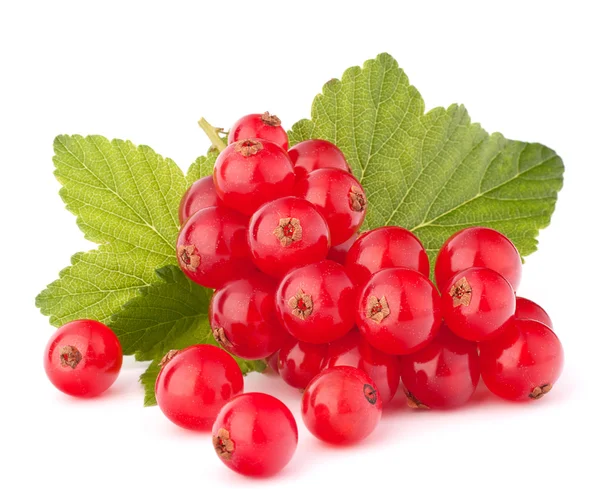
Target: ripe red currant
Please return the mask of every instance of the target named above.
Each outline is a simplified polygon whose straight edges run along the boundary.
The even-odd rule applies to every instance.
[[[328,346],[325,344],[314,344],[306,343],[291,339],[283,345],[279,352],[278,363],[279,374],[286,383],[295,388],[304,389],[308,384],[323,368],[327,354]]]
[[[372,346],[385,353],[397,355],[405,355],[419,350],[431,342],[438,331],[441,323],[440,296],[431,282],[419,272],[403,268],[382,269],[369,278],[363,287],[359,297],[356,312],[356,322],[362,334]]]
[[[297,424],[290,410],[277,398],[263,393],[247,393],[235,397],[224,406],[213,425],[212,438],[214,448],[221,461],[231,469],[241,474],[251,476],[271,476],[283,469],[290,461],[296,449],[298,441]]]
[[[239,119],[232,127],[228,136],[228,143],[231,144],[238,141],[250,138],[259,138],[270,141],[275,143],[285,150],[288,148],[288,139],[286,131],[282,128],[280,119],[275,115],[271,115],[268,111],[261,114],[249,114]]]
[[[536,303],[528,299],[521,297],[516,297],[516,308],[514,318],[519,319],[536,320],[546,325],[551,329],[553,329],[553,324],[547,312],[540,306]]]
[[[457,337],[443,323],[440,331],[431,343],[415,353],[403,357],[401,361],[402,379],[409,406],[416,408],[428,408],[439,409],[454,408],[462,405],[470,399],[474,392],[479,381],[480,374],[477,344]]]
[[[341,150],[335,145],[329,141],[317,139],[311,139],[299,143],[289,149],[288,153],[293,164],[297,178],[303,178],[309,173],[315,170],[325,168],[332,168],[350,172],[350,168]]]
[[[256,266],[265,273],[274,277],[281,277],[289,270],[297,266],[324,260],[327,255],[330,244],[330,235],[327,223],[320,213],[308,201],[293,197],[286,197],[269,202],[258,209],[251,218],[248,233],[248,240],[251,256]]]
[[[208,207],[197,212],[185,223],[180,232],[177,243],[177,256],[180,267],[189,279],[205,287],[217,288],[229,281],[252,272],[247,241],[247,219],[239,213],[224,207]]]
[[[483,381],[491,392],[507,400],[520,401],[531,399],[539,399],[551,390],[561,373],[563,364],[563,352],[561,344],[558,338],[551,329],[542,323],[534,320],[524,320],[514,319],[503,333],[493,340],[479,344],[481,373]]]
[[[412,269],[422,273],[425,277],[429,277],[429,262],[427,254],[422,244],[415,235],[402,227],[392,226],[378,228],[361,234],[348,253],[345,266],[352,279],[359,285],[363,285],[370,276],[381,269],[399,267]]]
[[[515,297],[513,289],[507,280],[498,273],[490,269],[475,267],[458,273],[448,280],[442,292],[442,315],[449,328],[456,334],[464,339],[472,341],[482,341],[493,338],[502,332],[503,328],[515,313]]]
[[[470,227],[457,232],[446,241],[440,250],[436,263],[435,270],[436,283],[439,288],[444,287],[446,282],[457,273],[472,267],[483,267],[493,270],[503,276],[512,286],[516,292],[521,278],[522,265],[520,256],[515,246],[507,237],[495,230],[482,227]]]
[[[357,232],[364,220],[366,212],[366,197],[362,186],[352,174],[338,169],[317,169],[296,183],[295,192],[296,196],[306,199],[314,205],[325,218],[329,226],[331,234],[331,245],[341,244]]]
[[[357,330],[353,330],[341,338],[329,344],[326,367],[345,366],[354,367],[364,371],[373,381],[376,385],[384,405],[390,402],[396,394],[400,380],[400,359],[396,356],[384,353],[372,347],[364,337]]]
[[[181,226],[190,217],[199,210],[204,208],[223,205],[216,193],[212,176],[208,176],[195,181],[192,185],[186,192],[182,198],[179,208],[179,219]]]
[[[75,320],[60,327],[49,340],[44,356],[44,368],[49,379],[56,388],[69,395],[81,397],[92,397],[100,394],[110,387],[117,379],[122,363],[122,349],[118,339],[111,329],[99,322],[92,320]]]
[[[349,238],[349,239],[342,243],[331,247],[328,253],[327,258],[340,264],[344,265],[346,261],[347,254],[349,250],[358,237],[357,232]]]
[[[333,444],[350,444],[358,442],[368,436],[373,431],[380,421],[382,413],[382,403],[379,393],[375,384],[365,372],[353,367],[340,366],[325,369],[311,381],[304,393],[302,399],[302,415],[305,425],[311,433],[321,440]]]
[[[353,326],[353,308],[355,300],[355,293],[352,282],[342,266],[329,260],[325,260],[320,262],[294,269],[283,278],[278,287],[276,297],[276,305],[278,316],[288,332],[301,341],[317,344],[330,342],[346,334]]]
[[[280,197],[292,195],[295,178],[292,165],[286,152],[278,145],[270,141],[255,138],[238,141],[229,145],[219,155],[216,161],[213,175],[216,190],[219,197],[225,205],[242,213],[249,216],[262,204]]]
[[[215,346],[202,344],[189,347],[183,350],[173,350],[162,359],[160,371],[156,381],[155,392],[158,405],[167,418],[180,427],[195,430],[205,430],[210,429],[219,411],[228,400],[243,391],[243,376],[237,363],[227,352]]]

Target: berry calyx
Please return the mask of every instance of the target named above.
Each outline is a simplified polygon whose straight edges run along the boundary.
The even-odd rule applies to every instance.
[[[270,141],[275,143],[285,150],[288,148],[288,139],[287,134],[281,125],[281,120],[275,115],[265,112],[261,114],[250,114],[243,117],[236,121],[232,127],[228,136],[228,145],[241,140],[256,138]]]
[[[350,168],[341,150],[335,145],[329,141],[317,139],[312,139],[301,142],[290,148],[288,152],[290,158],[294,166],[295,173],[298,179],[302,179],[308,174],[318,169],[327,168],[339,169],[347,172],[351,172]]]
[[[514,316],[515,319],[519,319],[536,320],[546,325],[551,329],[553,329],[553,323],[547,312],[538,304],[526,298],[520,297],[516,297],[516,308]]]
[[[279,374],[284,381],[291,386],[298,389],[305,389],[310,381],[323,369],[327,357],[328,347],[326,344],[314,344],[301,342],[292,338],[287,341],[282,347],[279,352],[278,361],[278,366]]]
[[[195,181],[182,197],[179,208],[179,219],[181,226],[185,223],[189,217],[198,211],[204,208],[218,206],[222,204],[216,193],[212,176],[208,176]]]

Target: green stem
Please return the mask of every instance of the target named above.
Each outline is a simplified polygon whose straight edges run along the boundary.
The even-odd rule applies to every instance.
[[[219,135],[219,131],[223,129],[214,127],[207,122],[203,117],[198,121],[199,127],[203,130],[210,140],[213,146],[220,152],[224,150],[226,146],[222,139]]]

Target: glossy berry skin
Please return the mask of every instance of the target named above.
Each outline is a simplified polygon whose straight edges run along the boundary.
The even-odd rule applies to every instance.
[[[372,347],[364,337],[356,329],[341,338],[329,344],[326,367],[345,366],[354,367],[364,371],[375,383],[379,392],[383,405],[387,404],[395,397],[400,381],[400,359],[396,356],[386,354]]]
[[[292,458],[298,444],[298,433],[296,421],[288,408],[278,398],[262,393],[247,393],[235,397],[222,408],[214,424],[212,431],[213,445],[220,460],[229,468],[243,475],[263,477],[271,476],[282,470]]]
[[[370,435],[380,421],[382,413],[382,403],[379,393],[375,384],[365,372],[353,367],[340,366],[325,369],[310,382],[303,395],[301,408],[303,420],[308,430],[320,440],[333,444],[355,444]]]
[[[252,215],[260,205],[280,197],[289,196],[293,193],[293,189],[295,178],[292,165],[286,152],[278,145],[270,141],[253,138],[235,142],[227,146],[219,155],[216,161],[213,176],[217,194],[225,205],[248,216]]]
[[[564,359],[562,346],[558,338],[552,330],[542,323],[534,320],[523,320],[515,319],[502,334],[492,341],[479,344],[481,373],[483,381],[491,392],[504,399],[515,401],[526,401],[532,399],[538,399],[548,393],[561,374]]]
[[[459,407],[467,402],[472,396],[479,381],[480,374],[477,344],[458,337],[442,324],[440,331],[431,343],[415,353],[403,357],[401,361],[402,379],[410,407],[417,408],[447,409]]]
[[[284,381],[289,385],[298,389],[305,389],[310,381],[323,369],[327,355],[328,345],[324,344],[314,344],[306,343],[291,339],[280,348],[278,359],[278,366],[279,374]]]
[[[290,334],[300,341],[316,344],[327,343],[339,338],[351,330],[354,324],[353,320],[355,299],[355,291],[351,280],[342,266],[329,260],[323,261],[294,269],[283,278],[278,287],[276,295],[276,306],[279,319]]]
[[[427,254],[422,244],[415,235],[401,227],[389,226],[379,228],[363,233],[352,246],[348,253],[345,266],[353,280],[359,285],[364,284],[371,275],[380,270],[387,268],[401,267],[415,270],[422,273],[425,277],[429,277],[429,262]]]
[[[75,320],[60,327],[50,339],[45,350],[44,359],[44,368],[49,379],[55,387],[64,393],[78,397],[91,397],[99,395],[109,388],[117,379],[122,363],[122,349],[118,339],[111,329],[99,322],[92,320]]]
[[[515,292],[520,284],[522,268],[520,256],[515,246],[507,237],[495,230],[482,227],[470,227],[457,232],[446,241],[439,252],[435,268],[435,277],[438,288],[442,288],[450,278],[459,272],[472,267],[484,267],[495,271],[502,275],[512,286]]]
[[[261,114],[249,114],[239,119],[232,127],[228,136],[228,145],[238,141],[250,138],[259,138],[270,141],[275,143],[285,150],[288,150],[288,139],[287,134],[281,125],[281,120],[275,115],[271,115],[268,111]]]
[[[516,308],[514,316],[516,319],[527,320],[535,320],[541,322],[553,330],[553,324],[547,312],[538,304],[526,298],[520,297],[516,297]]]
[[[272,280],[260,273],[252,276],[230,282],[214,293],[209,308],[209,319],[213,335],[218,343],[229,352],[237,356],[247,359],[260,359],[265,358],[277,351],[283,344],[287,334],[276,317],[274,298],[276,287]]]
[[[319,169],[312,172],[296,183],[295,192],[296,196],[306,199],[313,204],[326,220],[329,226],[331,235],[331,245],[337,245],[343,243],[358,231],[364,220],[366,212],[366,198],[363,188],[355,177],[350,173],[337,169]]]
[[[315,170],[325,168],[330,168],[339,169],[347,172],[351,172],[350,168],[341,150],[335,145],[329,141],[317,139],[312,139],[301,142],[290,148],[288,152],[290,158],[293,164],[297,178],[302,179],[309,173]]]
[[[216,193],[212,176],[208,176],[195,181],[192,185],[186,192],[182,198],[179,208],[179,221],[182,226],[188,218],[198,211],[204,208],[223,205]]]
[[[361,290],[356,310],[356,322],[361,333],[372,346],[385,353],[397,355],[404,355],[418,351],[432,341],[439,329],[441,322],[440,296],[432,283],[419,272],[403,268],[382,269],[369,278]]]
[[[331,247],[326,258],[338,263],[344,265],[346,261],[347,254],[349,250],[358,237],[358,234],[353,234],[349,239],[342,243]]]
[[[471,341],[481,341],[492,339],[504,330],[502,329],[515,314],[516,300],[512,287],[504,277],[492,270],[484,268],[471,268],[454,275],[446,284],[441,294],[442,304],[442,315],[449,328],[458,336]]]
[[[188,278],[200,285],[211,288],[217,288],[229,281],[249,274],[252,270],[247,241],[247,219],[240,213],[224,207],[208,207],[197,212],[185,223],[180,232],[177,243],[177,254],[179,266]]]
[[[263,272],[273,277],[279,278],[292,268],[302,265],[317,262],[326,258],[330,245],[330,237],[329,228],[325,220],[312,204],[305,200],[293,197],[284,197],[265,204],[254,213],[250,220],[248,232],[248,242],[252,259],[255,265]]]
[[[243,391],[243,376],[239,367],[231,355],[216,346],[202,344],[192,346],[180,351],[176,350],[168,353],[161,362],[161,368],[155,384],[155,394],[158,405],[167,418],[180,427],[193,430],[205,430],[210,429],[220,410],[229,399]]]

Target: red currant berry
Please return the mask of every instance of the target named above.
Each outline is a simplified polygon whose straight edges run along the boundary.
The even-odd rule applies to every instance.
[[[229,468],[241,474],[251,476],[271,476],[283,469],[290,461],[296,449],[298,441],[297,424],[290,410],[277,398],[263,393],[247,393],[235,397],[224,406],[214,423],[212,433],[213,446],[221,461]]]
[[[333,444],[350,444],[355,443],[367,437],[373,431],[380,421],[382,413],[382,403],[379,393],[375,384],[365,372],[354,367],[340,366],[326,369],[314,378],[305,390],[302,399],[302,415],[305,425],[311,433],[321,440]]]
[[[384,405],[390,402],[396,394],[400,380],[400,361],[398,357],[384,353],[372,347],[367,341],[356,329],[341,338],[329,344],[328,355],[326,367],[345,366],[354,367],[364,371],[373,381],[376,385]]]
[[[209,430],[220,410],[230,398],[242,392],[244,383],[241,370],[231,355],[216,346],[203,344],[191,346],[183,350],[174,350],[168,353],[161,362],[161,369],[156,381],[155,394],[158,405],[167,418],[180,427],[195,430]]]
[[[293,167],[286,152],[278,145],[270,141],[259,139],[246,139],[231,144],[220,153],[216,161],[213,175],[216,190],[219,197],[225,205],[248,216],[255,212],[260,205],[280,197],[292,195],[294,183]]]
[[[303,180],[297,182],[295,189],[296,196],[306,199],[314,205],[325,218],[330,228],[332,245],[338,245],[349,239],[352,235],[358,231],[364,220],[366,212],[366,197],[363,189],[359,182],[352,174],[338,169],[319,169],[307,175]]]
[[[270,141],[275,143],[285,150],[288,148],[288,139],[286,131],[282,128],[280,119],[275,115],[271,115],[268,111],[261,114],[249,114],[239,119],[232,127],[228,136],[228,145],[238,141],[251,138],[258,138]]]
[[[238,212],[222,207],[208,207],[197,212],[185,223],[180,232],[177,243],[177,256],[180,267],[189,279],[205,287],[217,288],[229,281],[240,277],[251,272],[251,266],[247,241],[247,219]]]
[[[118,339],[111,329],[99,322],[92,320],[75,320],[60,327],[51,338],[46,348],[44,356],[44,368],[49,379],[55,387],[64,393],[79,397],[91,397],[101,394],[113,384],[117,378],[122,364],[122,349]]]
[[[192,185],[186,192],[182,198],[179,208],[179,221],[182,226],[188,218],[198,211],[204,208],[223,205],[216,193],[212,176],[208,176],[195,181]]]
[[[516,297],[516,308],[514,317],[517,319],[525,320],[535,320],[541,322],[553,330],[553,324],[547,312],[540,306],[536,303],[528,299],[521,297]]]
[[[290,340],[280,349],[278,363],[279,374],[286,383],[295,388],[301,389],[305,389],[309,382],[323,369],[325,360],[327,355],[328,346],[324,344],[313,344],[301,342],[294,339]]]
[[[440,331],[433,341],[424,348],[417,352],[403,357],[401,361],[402,379],[409,406],[415,408],[428,408],[439,409],[454,408],[462,405],[468,401],[474,393],[480,377],[478,352],[476,343],[464,340],[453,334],[443,323]]]
[[[312,139],[301,142],[290,148],[288,153],[293,164],[297,178],[303,178],[309,173],[315,170],[325,168],[330,168],[339,169],[347,172],[351,172],[350,168],[341,150],[335,145],[329,141],[317,139]]]
[[[221,346],[234,355],[247,359],[262,359],[272,354],[283,345],[287,333],[278,322],[275,310],[274,297],[276,288],[275,283],[259,272],[250,277],[230,282],[215,292],[212,298],[209,310],[209,318],[214,337]]]
[[[397,355],[405,355],[419,350],[432,341],[439,329],[441,321],[440,296],[431,282],[419,272],[402,268],[392,268],[379,271],[369,278],[365,284],[358,299],[358,307],[356,311],[356,322],[362,334],[372,346],[385,353]]]
[[[359,285],[363,285],[370,276],[381,269],[399,267],[412,269],[422,273],[425,277],[429,277],[429,262],[426,251],[418,238],[409,231],[401,227],[390,226],[379,228],[363,233],[353,245],[348,253],[345,266],[352,279]]]
[[[326,258],[330,244],[330,237],[328,225],[322,216],[308,201],[293,197],[286,197],[269,202],[258,209],[251,218],[248,233],[248,240],[251,256],[256,266],[265,273],[274,277],[281,277],[289,270],[300,265],[317,262]]]
[[[274,353],[270,355],[266,358],[267,372],[269,371],[274,373],[275,375],[279,375],[279,368],[278,364],[279,358],[279,350]]]
[[[353,309],[355,298],[355,293],[352,282],[342,266],[329,260],[319,262],[295,269],[289,272],[280,283],[276,295],[276,305],[278,316],[288,332],[301,341],[317,344],[327,343],[339,338],[348,332],[353,326]]]
[[[482,341],[493,338],[502,332],[503,328],[514,315],[516,303],[513,289],[508,281],[498,273],[490,269],[474,267],[458,273],[447,282],[442,293],[442,315],[449,328],[456,334],[464,339],[472,341]]]
[[[331,247],[328,253],[327,258],[342,265],[344,265],[346,261],[347,254],[349,250],[358,237],[358,234],[354,234],[346,241],[340,244]]]
[[[439,252],[435,268],[435,275],[437,286],[441,289],[449,279],[459,272],[472,267],[483,267],[493,270],[503,276],[512,286],[516,292],[521,278],[522,265],[520,256],[515,246],[507,237],[495,230],[482,227],[470,227],[457,232],[446,241]]]
[[[560,375],[563,367],[563,350],[559,339],[551,329],[542,323],[534,320],[521,320],[515,319],[501,335],[495,339],[479,344],[481,373],[483,381],[491,392],[507,400],[520,401],[531,399],[538,399],[550,391]]]

